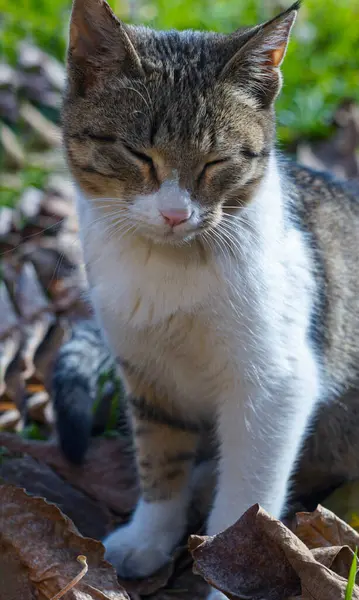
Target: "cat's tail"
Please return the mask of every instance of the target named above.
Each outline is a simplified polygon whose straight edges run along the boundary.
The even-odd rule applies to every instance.
[[[100,333],[94,322],[89,320],[79,322],[74,326],[71,337],[61,348],[55,362],[52,381],[52,390],[57,429],[61,449],[68,460],[76,464],[82,464],[90,440],[93,424],[93,412],[98,393],[99,375],[113,368],[113,360],[108,350],[102,341]]]

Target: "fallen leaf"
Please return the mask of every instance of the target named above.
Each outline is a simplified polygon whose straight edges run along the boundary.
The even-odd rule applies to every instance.
[[[0,431],[9,430],[14,430],[17,425],[21,419],[21,414],[17,408],[6,411],[0,415]]]
[[[195,563],[195,571],[203,576],[206,581],[232,599],[250,598],[254,600],[283,600],[283,598],[302,595],[302,600],[337,600],[344,597],[347,580],[316,560],[314,556],[301,540],[280,522],[272,517],[256,504],[248,510],[236,524],[214,537],[191,536],[189,544]],[[356,585],[353,594],[353,600],[359,600],[359,589]]]
[[[3,161],[6,166],[18,168],[22,168],[25,162],[25,154],[22,146],[18,138],[14,132],[8,127],[4,124],[0,124],[0,146],[5,156]]]
[[[0,401],[0,412],[8,411],[9,410],[15,409],[18,407],[12,402]]]
[[[38,109],[28,102],[24,102],[20,108],[20,116],[23,120],[37,136],[41,142],[51,147],[61,147],[61,131],[58,126],[49,121]]]
[[[256,505],[246,512],[236,524],[214,537],[190,536],[189,548],[195,561],[195,572],[201,574],[209,584],[219,589],[230,597],[260,599],[264,598],[275,599],[280,599],[300,593],[300,580],[287,559],[280,543],[274,543],[263,529],[258,521],[258,515],[262,513],[270,520],[269,516]],[[290,533],[283,525],[282,536],[284,542],[286,532],[290,537]]]
[[[22,334],[20,330],[13,330],[12,335],[0,341],[0,397],[4,394],[7,388],[6,376],[9,368],[12,364],[20,348],[22,339]]]
[[[128,596],[124,590],[120,588],[114,569],[104,559],[104,549],[101,543],[81,536],[71,521],[55,506],[40,498],[31,497],[22,490],[11,485],[1,485],[0,490],[0,539],[4,549],[1,560],[7,556],[14,557],[14,550],[19,564],[25,566],[28,571],[29,582],[42,599],[50,599],[59,592],[79,573],[77,558],[80,555],[86,556],[89,568],[88,573],[67,595],[68,600],[128,600]],[[6,594],[6,600],[19,600],[19,596],[10,596],[10,592]]]
[[[359,533],[338,517],[333,512],[319,505],[313,513],[297,513],[293,527],[294,532],[310,549],[315,548],[335,546],[348,546],[354,550],[359,546]]]
[[[171,560],[154,574],[144,579],[134,580],[127,580],[119,578],[119,581],[130,595],[148,596],[153,594],[159,590],[166,587],[169,581],[175,572],[175,567],[177,573],[178,562],[185,552],[188,556],[187,548],[184,546],[176,549]]]
[[[329,568],[336,573],[347,579],[354,555],[353,551],[347,546],[331,546],[333,547],[315,548],[310,550],[317,561]]]
[[[34,361],[37,352],[47,335],[50,329],[55,324],[55,318],[53,314],[49,312],[44,312],[31,323],[23,327],[25,337],[23,345],[21,349],[22,367],[22,376],[25,380],[31,378],[35,373],[36,369]]]
[[[32,495],[39,496],[57,505],[62,512],[72,520],[82,535],[96,539],[101,539],[113,528],[111,515],[104,505],[96,502],[83,492],[77,490],[62,479],[45,464],[39,462],[28,456],[18,457],[9,454],[1,456],[0,467],[0,477],[5,482],[23,488]]]
[[[4,446],[11,452],[21,452],[27,454],[49,466],[64,479],[76,488],[83,491],[94,499],[102,503],[110,509],[125,518],[135,506],[138,496],[138,487],[133,460],[128,441],[121,438],[111,439],[93,439],[86,458],[84,465],[80,467],[74,466],[67,462],[55,442],[42,442],[22,439],[18,436],[4,433],[0,433],[0,446]]]
[[[46,424],[47,408],[50,403],[50,398],[47,392],[45,390],[33,393],[28,399],[26,403],[26,412],[30,419],[41,423]]]
[[[151,595],[151,600],[205,600],[209,590],[208,585],[201,577],[193,572],[192,565],[192,561],[187,561],[187,565],[182,571],[178,571],[178,567],[177,564],[173,576],[169,581],[167,586],[160,589]]]
[[[3,281],[0,281],[0,312],[1,316],[0,327],[0,339],[7,337],[13,330],[19,326],[19,318],[16,312],[7,287]]]
[[[49,301],[46,297],[42,288],[38,280],[37,274],[32,263],[28,261],[23,264],[17,281],[16,292],[16,302],[22,317],[28,322],[30,322],[50,309],[50,305]]]
[[[34,586],[29,579],[27,567],[19,561],[17,553],[15,549],[1,539],[1,532],[0,534],[0,600],[35,600],[37,594]]]
[[[53,366],[55,360],[60,347],[64,341],[69,329],[68,320],[62,317],[57,319],[56,324],[51,328],[38,348],[34,357],[35,375],[50,393],[51,389],[51,378]]]

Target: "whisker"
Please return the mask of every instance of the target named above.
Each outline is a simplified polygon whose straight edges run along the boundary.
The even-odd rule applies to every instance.
[[[103,222],[109,221],[114,217],[118,216],[119,215],[118,211],[113,211],[113,212],[102,215],[99,217],[93,220],[85,226],[83,228],[84,232],[85,231],[89,229],[95,225],[100,223]],[[125,217],[124,217],[122,218],[127,218]]]
[[[230,262],[230,258],[229,251],[225,242],[225,241],[214,228],[210,230],[208,230],[208,231],[218,248],[218,244],[219,245],[219,249],[222,253],[224,258]]]
[[[112,239],[111,232],[113,233],[114,229],[119,225],[127,225],[127,219],[116,219],[109,223],[109,224],[104,231],[105,236],[108,235],[109,235],[108,240],[109,241]]]
[[[244,256],[243,249],[239,243],[230,232],[227,231],[223,228],[219,228],[220,233],[227,242],[230,249],[234,258],[236,258],[236,251],[240,256]]]
[[[51,225],[50,225],[38,232],[29,235],[23,238],[22,239],[15,247],[0,253],[0,257],[10,254],[15,251],[22,246],[29,240],[40,235],[42,235],[47,231],[59,226],[60,225],[66,220],[66,216],[64,218]]]
[[[112,236],[110,233],[108,240],[109,242],[115,237],[119,236],[119,240],[123,238],[126,234],[130,233],[132,229],[136,230],[137,226],[138,225],[133,224],[129,226],[125,227],[124,228],[124,224],[122,224],[122,227],[115,227],[113,231],[112,232]],[[121,234],[120,236],[118,235]]]
[[[222,224],[225,223],[228,227],[232,227],[232,231],[238,232],[240,229],[243,234],[249,234],[254,237],[258,243],[260,238],[255,226],[251,221],[242,216],[232,217],[232,220],[225,218],[229,215],[225,215],[227,216],[223,218]]]

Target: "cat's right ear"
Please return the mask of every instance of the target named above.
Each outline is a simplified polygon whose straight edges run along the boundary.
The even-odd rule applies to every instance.
[[[115,15],[105,0],[74,0],[71,17],[68,56],[68,68],[70,79],[78,83],[84,88],[91,86],[102,76],[102,77],[110,70],[127,75],[138,76],[142,74],[141,61],[131,40],[128,28]]]

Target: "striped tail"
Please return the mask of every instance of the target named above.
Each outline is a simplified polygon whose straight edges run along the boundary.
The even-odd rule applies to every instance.
[[[114,362],[102,340],[100,332],[93,321],[81,321],[74,326],[71,338],[62,346],[55,362],[52,383],[52,388],[58,435],[61,449],[68,460],[75,464],[82,464],[89,444],[93,426],[93,418],[94,406],[97,398],[99,378],[101,374],[114,368]]]

